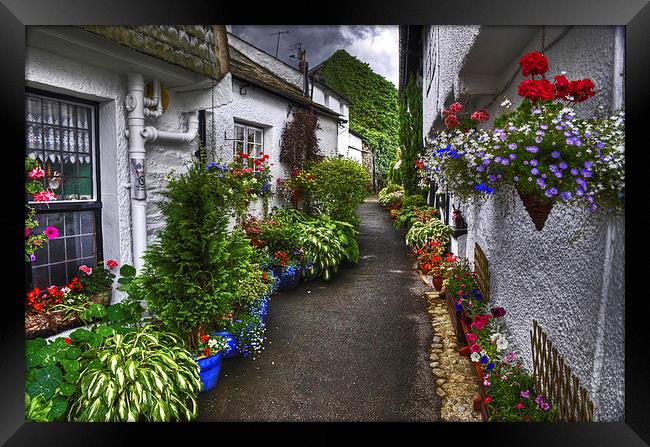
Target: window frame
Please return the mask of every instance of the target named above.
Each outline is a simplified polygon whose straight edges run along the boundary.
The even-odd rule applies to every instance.
[[[264,129],[265,128],[239,121],[234,121],[233,129],[234,133],[233,144],[233,154],[237,156],[239,152],[236,147],[237,143],[241,143],[243,148],[242,152],[249,155],[249,166],[253,168],[253,172],[258,172],[257,166],[251,161],[262,159],[262,156],[256,157],[250,154],[248,145],[259,146],[260,148],[260,155],[264,150]],[[251,143],[248,141],[249,133],[249,128],[255,131],[259,131],[261,138],[259,143]],[[237,138],[237,126],[243,127],[243,139],[241,140]]]
[[[99,102],[73,96],[30,87],[25,87],[24,108],[27,96],[35,96],[48,99],[80,104],[86,106],[90,106],[92,110],[91,119],[89,123],[90,141],[93,146],[91,150],[93,165],[93,199],[52,201],[47,203],[29,202],[25,196],[25,204],[30,206],[36,211],[36,219],[39,214],[54,213],[64,213],[86,211],[94,211],[96,258],[97,262],[103,261],[102,205],[101,196],[100,147],[99,130]],[[26,290],[31,290],[33,286],[32,266],[31,262],[25,262],[25,282]],[[24,156],[27,156],[27,148],[25,147],[25,152]]]

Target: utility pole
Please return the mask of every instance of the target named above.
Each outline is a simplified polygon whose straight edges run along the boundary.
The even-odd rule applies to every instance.
[[[280,31],[278,32],[269,34],[272,35],[277,35],[276,51],[275,55],[276,59],[278,57],[279,45],[280,35],[283,34],[287,34],[291,32],[289,31]]]

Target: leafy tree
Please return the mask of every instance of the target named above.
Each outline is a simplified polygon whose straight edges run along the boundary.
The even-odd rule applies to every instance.
[[[422,141],[422,89],[420,81],[416,81],[410,77],[407,83],[406,87],[400,98],[399,119],[400,117],[399,138],[401,150],[401,161],[400,170],[406,196],[416,194],[419,190],[418,185],[417,172],[415,163],[423,148]]]

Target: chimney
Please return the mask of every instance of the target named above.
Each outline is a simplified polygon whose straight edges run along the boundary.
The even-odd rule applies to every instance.
[[[308,63],[309,62],[305,61],[304,66],[304,93],[303,91],[304,96],[309,97],[310,97],[309,90],[309,76]]]
[[[300,50],[299,57],[299,70],[302,72],[304,72],[305,64],[305,50]]]

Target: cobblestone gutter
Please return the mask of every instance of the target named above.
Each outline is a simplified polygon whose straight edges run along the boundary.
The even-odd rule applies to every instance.
[[[479,387],[475,373],[469,358],[460,356],[458,352],[459,348],[452,323],[445,302],[436,291],[426,293],[429,306],[429,313],[434,334],[430,357],[432,372],[436,378],[436,392],[441,401],[440,420],[448,422],[457,421],[478,422],[482,420],[481,413],[473,410],[474,396],[480,393]],[[432,282],[420,274],[423,281],[430,286]]]

